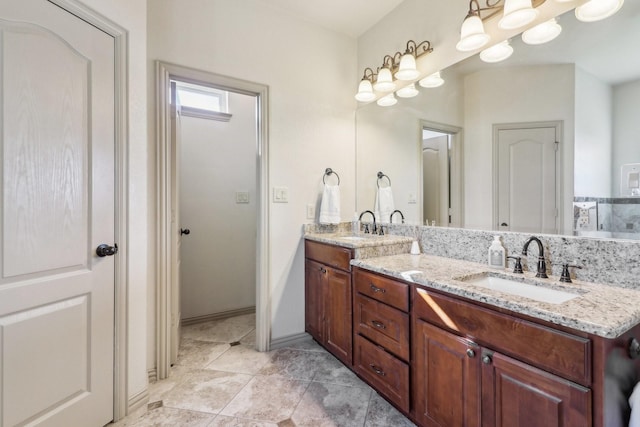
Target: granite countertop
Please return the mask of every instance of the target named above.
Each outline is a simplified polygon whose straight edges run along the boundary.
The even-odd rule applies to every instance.
[[[357,233],[359,234],[337,232],[339,233],[307,233],[303,236],[306,239],[353,249],[401,244],[410,243],[414,240],[411,237],[386,234],[384,235]]]
[[[560,325],[606,338],[617,338],[640,322],[640,291],[608,285],[576,281],[572,283],[560,283],[558,276],[547,279],[534,278],[535,273],[515,274],[503,269],[495,270],[483,264],[429,255],[411,255],[406,253],[372,258],[355,259],[351,261],[352,265],[399,279],[413,282],[424,287],[442,291],[551,322]],[[539,285],[580,295],[568,301],[559,304],[543,302],[482,287],[463,281],[467,277],[481,275],[486,272],[497,273],[504,277]]]

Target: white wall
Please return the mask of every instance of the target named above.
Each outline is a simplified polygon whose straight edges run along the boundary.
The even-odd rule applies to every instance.
[[[614,196],[620,196],[620,169],[621,165],[629,163],[640,163],[640,104],[638,101],[640,98],[640,80],[636,80],[628,83],[618,85],[613,88],[613,124],[614,148],[612,162],[612,173],[613,177],[612,184],[612,192]]]
[[[306,222],[306,204],[317,203],[325,167],[332,167],[341,177],[342,219],[350,220],[355,208],[354,90],[357,84],[356,59],[356,41],[306,22],[258,0],[231,1],[219,0],[155,0],[148,3],[148,61],[159,60],[269,85],[269,186],[286,186],[289,190],[289,204],[270,204],[270,275],[272,318],[272,340],[304,332],[304,270],[302,237],[302,224]],[[155,288],[149,287],[149,310],[154,310]],[[148,333],[150,338],[149,349],[154,349],[154,329],[151,323]],[[156,364],[151,351],[148,362],[150,368]],[[153,93],[149,93],[149,104],[153,104]],[[152,126],[154,120],[151,114],[149,119]]]
[[[612,174],[611,163],[613,138],[612,119],[612,92],[611,87],[594,76],[576,67],[575,114],[575,161],[574,182],[575,196],[606,197],[611,197],[612,183]]]
[[[126,368],[128,379],[128,398],[133,397],[146,390],[147,384],[146,342],[147,328],[147,289],[151,282],[149,278],[152,270],[149,237],[150,223],[148,205],[148,166],[151,161],[148,152],[147,123],[147,77],[146,46],[147,42],[146,13],[146,0],[80,0],[85,4],[128,30],[128,87],[129,92],[128,105],[129,167],[128,171],[129,179],[129,242],[117,242],[122,246],[126,245],[128,252],[128,331],[128,362]]]
[[[255,306],[256,242],[257,217],[256,170],[257,146],[256,109],[256,98],[241,94],[229,93],[229,112],[233,115],[229,122],[217,121],[183,116],[181,123],[180,214],[181,228],[190,228],[191,234],[182,236],[181,253],[181,317],[186,319]],[[236,203],[236,191],[249,192],[249,203]]]
[[[491,230],[493,203],[492,196],[493,124],[562,120],[564,124],[564,143],[562,147],[564,191],[565,195],[571,195],[573,191],[574,91],[574,65],[554,65],[534,67],[499,67],[470,74],[465,79],[464,93],[465,105],[464,110],[465,150],[464,155],[465,227],[479,229]],[[572,213],[570,199],[565,205],[565,214]],[[572,222],[565,217],[565,227]]]

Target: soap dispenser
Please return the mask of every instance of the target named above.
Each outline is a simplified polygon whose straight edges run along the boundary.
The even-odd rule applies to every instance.
[[[488,253],[488,263],[490,267],[495,268],[505,268],[505,250],[500,240],[500,236],[494,236],[494,239],[489,248]]]

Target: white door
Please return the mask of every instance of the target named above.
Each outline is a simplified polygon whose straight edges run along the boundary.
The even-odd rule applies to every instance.
[[[114,39],[52,3],[42,0],[0,0],[0,50],[2,69],[0,80],[0,150],[2,186],[0,250],[0,425],[101,426],[113,419],[114,338],[114,256],[97,257],[95,248],[100,244],[114,245]]]
[[[437,226],[448,226],[449,220],[448,210],[449,206],[449,176],[448,153],[448,135],[443,135],[423,140],[423,217],[425,221],[429,221],[430,226],[435,219]]]
[[[558,146],[556,132],[556,127],[534,127],[518,129],[499,129],[497,135],[498,162],[496,174],[497,180],[498,229],[532,233],[557,233],[557,164],[556,159]]]

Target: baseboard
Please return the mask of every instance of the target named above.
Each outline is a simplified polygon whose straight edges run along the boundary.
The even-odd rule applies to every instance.
[[[303,333],[295,334],[271,340],[270,347],[271,350],[282,348],[292,345],[296,344],[313,339],[308,333],[304,332]]]
[[[148,370],[148,382],[151,383],[156,382],[158,378],[157,373],[157,369],[155,368],[151,368],[153,369]]]
[[[241,315],[252,314],[256,312],[256,307],[254,306],[222,312],[208,315],[189,318],[183,319],[181,321],[181,325],[184,326],[206,322],[216,320],[220,320]]]
[[[137,410],[143,407],[147,404],[149,397],[149,392],[147,387],[144,390],[138,393],[129,399],[128,402],[127,414],[131,414]]]

